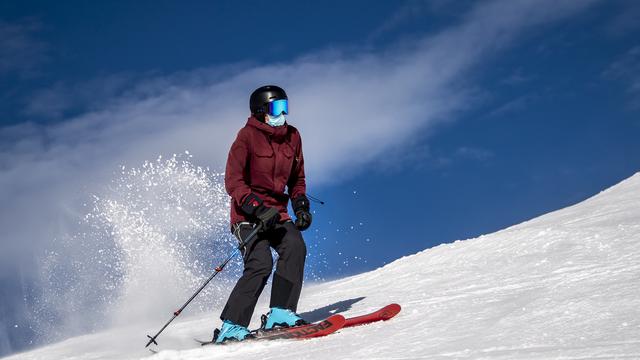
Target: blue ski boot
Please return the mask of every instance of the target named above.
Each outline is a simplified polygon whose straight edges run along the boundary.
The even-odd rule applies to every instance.
[[[213,341],[217,344],[221,344],[227,341],[241,341],[247,338],[252,336],[247,328],[243,326],[235,324],[228,320],[224,320],[223,324],[221,328],[214,331],[214,337]]]
[[[290,310],[274,307],[269,312],[267,315],[262,315],[262,328],[266,330],[272,329],[276,327],[291,327],[303,325],[308,324],[308,323],[294,312]]]

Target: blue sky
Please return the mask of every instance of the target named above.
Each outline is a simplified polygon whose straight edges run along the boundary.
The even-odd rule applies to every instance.
[[[7,1],[0,3],[0,116],[2,207],[3,246],[1,286],[3,325],[0,354],[25,346],[25,335],[11,330],[11,324],[23,321],[22,292],[33,276],[38,250],[73,229],[91,192],[109,182],[120,165],[139,166],[143,161],[188,149],[195,165],[222,168],[230,142],[246,119],[249,92],[268,82],[286,87],[292,100],[290,122],[301,129],[307,159],[309,192],[328,203],[315,206],[314,226],[305,237],[326,260],[318,271],[328,278],[364,271],[440,243],[482,235],[580,201],[638,171],[640,162],[640,7],[636,1],[499,1],[477,2],[440,0],[436,1],[332,1],[314,4],[291,1],[272,2],[192,1],[81,2]]]

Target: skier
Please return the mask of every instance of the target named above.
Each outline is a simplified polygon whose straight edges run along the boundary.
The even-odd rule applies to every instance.
[[[263,324],[265,330],[280,326],[295,326],[307,323],[296,312],[302,286],[306,247],[301,233],[311,225],[312,219],[306,188],[301,138],[297,129],[285,122],[288,114],[288,98],[284,90],[278,86],[268,85],[256,89],[250,96],[250,116],[246,124],[239,132],[230,149],[226,166],[225,187],[231,198],[231,226],[233,234],[242,242],[257,224],[263,226],[258,236],[243,249],[244,271],[231,293],[220,318],[223,322],[221,329],[214,332],[214,342],[220,343],[230,340],[243,340],[251,336],[248,327],[258,299],[272,271],[273,263],[270,248],[274,248],[279,255],[273,280],[270,301],[270,309]],[[295,225],[287,212],[289,198],[296,217]]]

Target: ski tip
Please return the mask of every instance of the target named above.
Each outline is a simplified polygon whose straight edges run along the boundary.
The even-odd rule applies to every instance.
[[[325,321],[328,321],[336,326],[341,327],[345,324],[346,320],[346,318],[342,315],[338,314],[334,314],[326,319]]]
[[[392,318],[398,314],[401,310],[401,306],[397,303],[393,303],[386,306],[382,309],[381,318],[386,321]]]

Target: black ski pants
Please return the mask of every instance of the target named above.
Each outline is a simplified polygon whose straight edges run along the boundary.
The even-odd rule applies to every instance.
[[[223,320],[229,320],[236,324],[248,327],[258,299],[266,284],[273,268],[273,261],[270,248],[274,248],[279,255],[273,280],[270,302],[270,307],[279,307],[296,312],[302,286],[306,253],[306,246],[300,232],[290,220],[282,224],[278,224],[271,230],[259,233],[257,237],[243,251],[244,271],[231,293],[224,309],[220,317]],[[244,223],[238,226],[233,233],[244,240],[252,230],[252,225]]]

